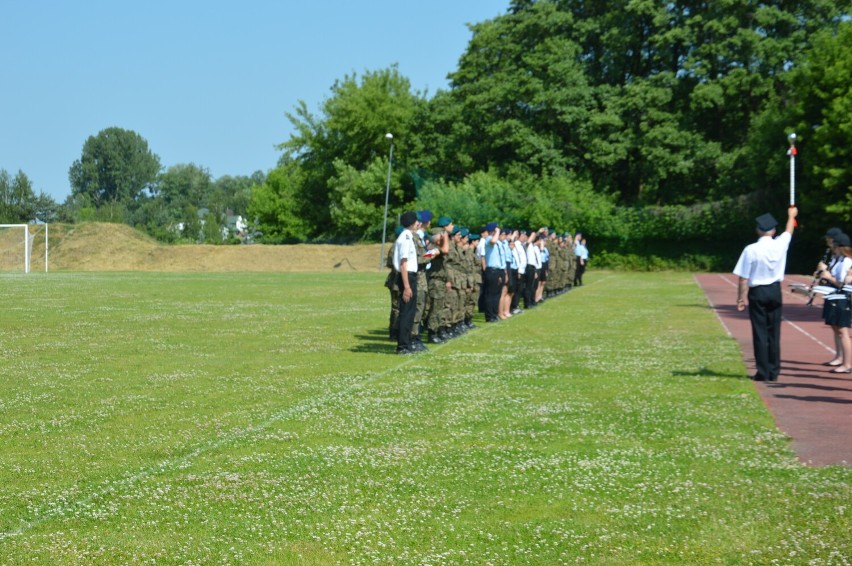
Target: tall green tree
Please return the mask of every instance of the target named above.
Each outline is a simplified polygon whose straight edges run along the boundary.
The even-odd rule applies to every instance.
[[[171,166],[158,176],[157,182],[152,191],[154,198],[162,200],[170,214],[173,224],[179,224],[184,226],[184,237],[191,241],[196,241],[200,228],[196,226],[199,221],[198,214],[199,209],[208,209],[213,217],[213,222],[218,223],[218,219],[224,214],[224,208],[213,210],[211,206],[213,187],[210,171],[193,163]]]
[[[163,199],[169,205],[181,206],[187,203],[199,208],[207,205],[212,191],[213,183],[209,170],[193,163],[173,165],[158,176],[157,183],[152,186],[152,194]]]
[[[328,184],[332,188],[330,213],[332,220],[338,232],[347,238],[360,240],[379,239],[382,233],[384,224],[384,203],[387,190],[388,157],[378,156],[364,169],[360,170],[340,160],[335,161],[335,175]],[[402,212],[400,204],[404,201],[404,195],[400,185],[402,174],[398,171],[392,175],[391,186],[393,201],[397,204],[389,210],[389,223],[393,224],[393,220]]]
[[[740,173],[748,166],[743,148],[749,138],[749,126],[783,88],[781,76],[801,58],[801,52],[813,31],[834,26],[848,13],[849,1],[807,0],[788,2],[729,0],[724,2],[639,0],[520,0],[512,2],[508,14],[472,27],[474,35],[453,78],[451,97],[462,107],[467,128],[453,128],[465,138],[457,146],[468,147],[476,168],[496,167],[503,172],[518,164],[540,173],[567,169],[591,180],[599,190],[616,193],[624,204],[688,203],[753,190]]]
[[[50,205],[52,199],[43,193],[36,197],[31,181],[25,173],[19,170],[13,179],[6,170],[0,170],[0,223],[24,223],[37,219],[40,212],[50,213],[52,209]],[[50,217],[40,218],[40,220],[49,221]],[[57,203],[53,202],[53,214]]]
[[[290,182],[298,179],[300,186],[292,193],[288,202],[295,207],[295,213],[311,228],[309,236],[339,233],[330,213],[334,189],[328,182],[337,175],[335,163],[339,161],[357,170],[367,170],[375,159],[385,154],[389,148],[385,133],[393,133],[396,154],[402,158],[394,160],[403,167],[415,124],[414,120],[418,108],[425,104],[424,97],[411,91],[410,81],[399,74],[395,66],[388,69],[367,72],[360,78],[356,75],[347,76],[333,85],[331,96],[323,103],[320,117],[313,116],[301,100],[294,113],[287,114],[297,133],[279,147],[285,152],[284,157],[301,169],[298,176],[287,175]],[[413,185],[409,184],[405,191],[413,198]]]
[[[827,213],[845,222],[852,222],[852,88],[852,21],[847,20],[841,23],[837,32],[823,31],[815,36],[803,62],[792,74],[792,95],[796,99],[793,109],[797,131],[802,138],[803,176],[812,181],[805,185],[811,190],[807,198],[816,205],[822,205]]]
[[[75,161],[69,169],[69,178],[72,189],[72,195],[86,196],[97,209],[107,203],[117,203],[128,206],[148,188],[154,183],[161,168],[159,157],[149,149],[147,141],[134,131],[112,127],[101,131],[95,136],[90,136],[83,145],[81,158]]]
[[[256,222],[261,233],[260,240],[269,243],[279,243],[292,240],[303,241],[320,232],[321,228],[315,226],[303,215],[304,203],[301,193],[306,182],[306,174],[297,162],[285,160],[279,163],[279,167],[270,172],[263,183],[253,188],[248,208],[248,216],[251,221]]]
[[[455,128],[464,138],[453,145],[465,147],[473,169],[505,171],[513,164],[523,164],[531,171],[539,173],[577,167],[582,157],[581,132],[595,103],[580,58],[580,48],[570,37],[575,21],[571,14],[561,10],[555,2],[537,2],[509,14],[471,26],[473,36],[455,72],[451,73],[451,99],[459,108],[455,114],[465,122],[467,129]]]

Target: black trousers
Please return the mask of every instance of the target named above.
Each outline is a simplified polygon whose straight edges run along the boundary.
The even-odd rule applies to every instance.
[[[585,264],[582,264],[579,257],[577,257],[575,273],[574,281],[573,282],[574,286],[582,286],[582,279],[586,268]]]
[[[755,379],[775,381],[780,373],[780,333],[782,318],[782,298],[780,282],[767,285],[752,287],[748,290],[749,314],[751,323],[756,371]]]
[[[518,308],[520,299],[524,294],[525,286],[525,274],[521,274],[516,270],[514,270],[515,284],[511,301],[510,309],[514,310]],[[510,280],[512,275],[510,270]]]
[[[399,325],[397,350],[403,350],[411,347],[412,331],[417,305],[417,273],[408,272],[408,281],[412,294],[411,298],[407,303],[403,299],[403,292],[404,286],[401,274],[397,274],[397,283],[400,290],[399,297],[399,304],[398,327]]]
[[[528,265],[525,271],[524,298],[524,308],[530,308],[535,305],[535,293],[538,284],[538,280],[535,275],[537,271],[534,267]]]
[[[485,272],[483,291],[484,293],[485,318],[487,322],[492,322],[498,320],[499,304],[502,288],[505,283],[504,277],[505,271],[497,268],[487,268]]]

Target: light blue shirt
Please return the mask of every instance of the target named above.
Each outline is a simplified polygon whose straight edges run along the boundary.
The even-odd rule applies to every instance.
[[[502,247],[500,243],[495,244],[491,244],[490,240],[487,240],[485,246],[485,256],[486,268],[490,268],[505,269],[505,264],[502,255]]]
[[[509,269],[516,270],[519,268],[516,257],[510,245],[508,240],[504,241],[506,260],[507,258],[507,266]]]

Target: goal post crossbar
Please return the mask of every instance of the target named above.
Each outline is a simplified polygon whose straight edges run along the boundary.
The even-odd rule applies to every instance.
[[[23,230],[24,268],[25,273],[30,273],[31,269],[32,243],[35,238],[36,233],[30,234],[30,224],[0,224],[0,229],[5,228],[11,228],[9,229],[19,228]],[[45,251],[44,252],[45,263],[44,264],[46,273],[48,270],[48,225],[44,224]]]

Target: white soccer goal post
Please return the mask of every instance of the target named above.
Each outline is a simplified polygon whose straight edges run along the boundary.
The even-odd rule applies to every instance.
[[[30,273],[33,267],[33,260],[37,255],[39,261],[43,255],[44,263],[44,271],[48,272],[48,224],[0,224],[0,271],[18,271],[23,268],[24,273]]]

